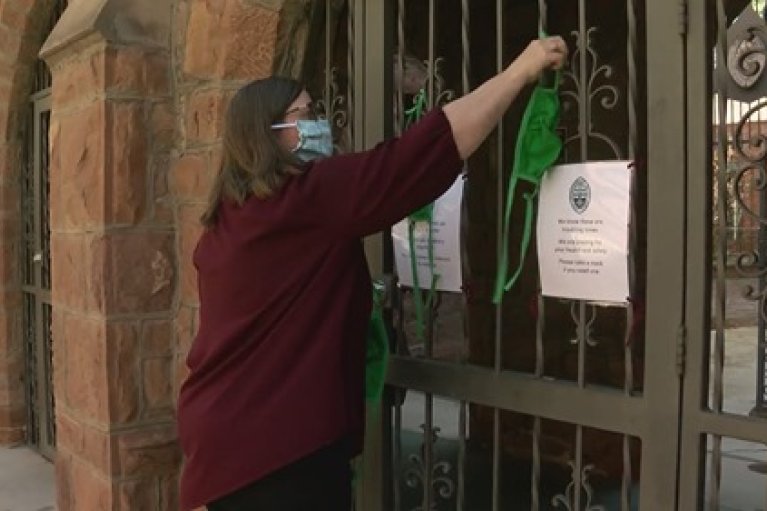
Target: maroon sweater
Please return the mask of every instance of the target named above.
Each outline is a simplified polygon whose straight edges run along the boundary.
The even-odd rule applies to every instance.
[[[361,449],[364,420],[363,394],[365,341],[371,301],[370,278],[360,238],[388,228],[411,212],[438,198],[454,181],[463,167],[448,122],[442,110],[435,110],[398,139],[392,139],[367,152],[331,157],[308,165],[304,174],[290,179],[276,195],[266,200],[251,198],[241,207],[226,203],[221,207],[217,225],[203,233],[193,257],[198,273],[200,304],[200,328],[187,360],[191,373],[181,389],[178,406],[178,427],[185,463],[181,484],[181,506],[184,511],[210,503],[334,441],[350,437],[355,455]]]

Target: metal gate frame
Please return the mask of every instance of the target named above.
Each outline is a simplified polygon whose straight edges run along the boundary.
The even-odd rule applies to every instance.
[[[27,426],[27,442],[36,448],[46,458],[53,459],[55,455],[55,426],[52,372],[52,339],[51,324],[52,316],[51,286],[48,160],[48,125],[50,121],[51,105],[50,87],[45,88],[31,97],[25,170],[22,175],[22,219],[24,236],[21,253],[23,307],[23,333],[26,352]]]
[[[642,440],[642,464],[640,481],[640,510],[645,511],[676,508],[679,441],[677,435],[668,432],[679,431],[681,398],[680,347],[684,338],[686,227],[687,215],[684,192],[686,182],[685,125],[685,41],[680,25],[679,3],[648,1],[647,6],[647,111],[649,130],[647,171],[649,175],[648,204],[646,371],[645,387],[642,395],[539,378],[497,369],[458,365],[435,361],[394,356],[391,362],[387,381],[391,385],[539,417],[635,436]],[[366,107],[355,112],[355,126],[365,125],[362,148],[392,133],[387,124],[390,93],[385,78],[391,66],[391,41],[387,41],[392,12],[384,6],[387,2],[355,2],[356,33],[363,40],[355,39],[355,62],[364,62],[365,77],[355,73],[355,103]],[[382,434],[391,424],[388,410],[380,410],[377,427],[369,429],[367,460],[378,460],[379,470],[365,470],[359,507],[367,511],[388,509],[384,487],[388,467],[380,465],[390,447]],[[379,271],[385,254],[372,254],[373,266]]]

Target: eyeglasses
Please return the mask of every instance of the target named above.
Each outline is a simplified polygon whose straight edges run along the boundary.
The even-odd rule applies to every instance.
[[[316,105],[312,102],[305,105],[295,107],[288,110],[284,113],[284,118],[288,116],[297,112],[306,112],[306,118],[309,120],[315,120],[320,117],[320,113]]]
[[[318,109],[314,103],[309,103],[305,105],[295,107],[286,111],[283,118],[285,118],[294,113],[304,111],[307,113],[298,120],[307,120],[314,121],[320,119],[322,117]],[[270,128],[274,129],[283,129],[296,127],[298,123],[294,122],[285,122],[273,124]]]

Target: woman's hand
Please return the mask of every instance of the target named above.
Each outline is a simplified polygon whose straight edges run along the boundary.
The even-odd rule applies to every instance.
[[[567,60],[568,53],[568,49],[563,39],[559,36],[555,36],[532,41],[510,66],[519,69],[519,72],[526,78],[526,83],[531,84],[537,82],[544,70],[550,69],[559,70],[564,66]]]
[[[461,157],[465,159],[471,155],[499,122],[506,111],[524,87],[536,82],[545,69],[561,69],[567,60],[568,50],[562,37],[549,37],[531,42],[522,54],[500,74],[492,78],[467,95],[445,106],[443,110],[451,125],[456,146]]]

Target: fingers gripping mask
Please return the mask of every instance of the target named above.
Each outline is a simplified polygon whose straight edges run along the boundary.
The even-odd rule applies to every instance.
[[[506,202],[501,257],[499,261],[493,302],[499,303],[504,292],[512,287],[520,275],[529,245],[531,235],[534,210],[534,200],[545,172],[552,167],[559,157],[563,144],[556,130],[559,121],[560,103],[558,95],[559,73],[557,73],[553,86],[538,85],[530,98],[521,123],[517,140],[513,169],[509,184]],[[510,222],[516,188],[520,179],[532,184],[533,190],[523,195],[526,204],[524,226],[518,265],[512,276],[508,278],[508,250]]]

